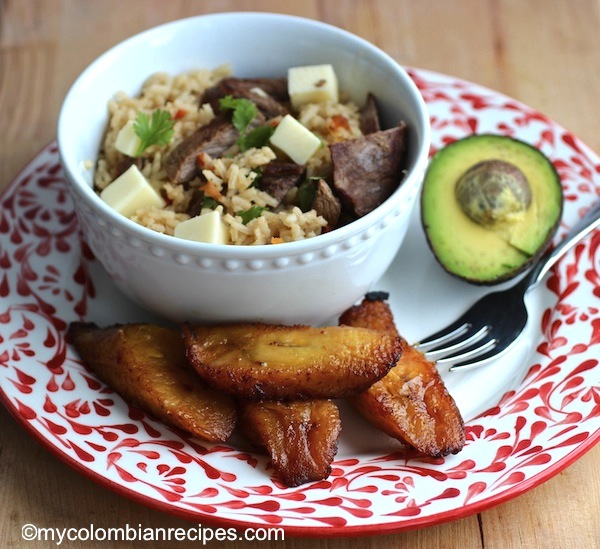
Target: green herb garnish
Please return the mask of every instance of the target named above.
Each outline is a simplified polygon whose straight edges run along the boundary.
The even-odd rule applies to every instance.
[[[296,200],[299,208],[304,212],[309,211],[312,207],[316,195],[317,183],[320,178],[314,177],[315,178],[310,178],[304,181],[298,186],[298,190],[296,196]]]
[[[244,135],[242,135],[238,138],[237,143],[242,152],[253,147],[259,148],[267,144],[272,135],[276,129],[268,125],[263,125],[256,128]]]
[[[201,209],[212,209],[212,210],[216,209],[219,204],[217,200],[212,197],[208,196],[205,196],[202,201],[201,204]]]
[[[250,124],[258,114],[258,110],[254,102],[244,98],[235,98],[230,95],[228,95],[220,99],[220,107],[223,109],[233,110],[232,121],[233,125],[242,136]]]
[[[260,126],[248,131],[249,126],[258,115],[258,110],[255,103],[250,100],[243,98],[235,98],[230,95],[221,98],[219,102],[221,109],[232,110],[232,124],[238,131],[240,135],[237,140],[237,144],[242,152],[254,147],[258,148],[267,144],[275,129],[268,125]]]
[[[241,211],[235,213],[242,218],[242,223],[245,225],[253,219],[259,217],[266,208],[256,205],[254,205],[247,210]]]
[[[134,156],[139,157],[147,148],[153,145],[167,145],[170,141],[174,132],[173,127],[175,122],[169,112],[159,109],[154,111],[149,115],[143,112],[138,112],[134,125],[134,132],[140,139],[140,144]]]
[[[259,187],[260,185],[263,174],[263,166],[257,166],[250,171],[255,174],[255,176],[249,188],[255,187]]]

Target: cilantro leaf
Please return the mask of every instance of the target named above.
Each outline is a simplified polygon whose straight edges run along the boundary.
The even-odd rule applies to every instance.
[[[247,210],[241,211],[235,213],[242,218],[242,223],[245,225],[253,219],[259,217],[266,208],[256,205],[254,205]]]
[[[244,98],[235,98],[230,95],[228,95],[220,99],[220,107],[223,109],[233,110],[232,123],[241,136],[246,130],[252,121],[258,114],[258,110],[254,102]]]
[[[232,118],[232,124],[239,131],[239,136],[236,142],[242,152],[254,147],[260,147],[266,145],[275,129],[268,125],[260,126],[248,131],[249,126],[258,115],[258,108],[254,102],[245,98],[235,98],[230,95],[227,95],[219,100],[221,109],[233,111]]]
[[[255,174],[255,176],[249,188],[258,187],[260,186],[260,184],[263,174],[263,166],[257,166],[250,171]]]
[[[256,128],[246,134],[240,136],[240,138],[236,141],[242,152],[254,147],[258,148],[266,145],[276,129],[268,125],[264,125]]]
[[[214,210],[220,204],[215,199],[209,196],[205,196],[201,203],[201,209],[205,209],[205,208]]]
[[[170,141],[174,132],[173,128],[174,121],[170,113],[164,110],[158,109],[149,114],[142,112],[138,112],[134,125],[134,132],[140,139],[140,144],[135,154],[138,158],[146,149],[152,145],[167,145]]]
[[[304,212],[309,211],[312,207],[316,194],[317,187],[317,183],[319,178],[310,178],[301,183],[298,187],[298,190],[296,196],[296,200],[299,208]]]

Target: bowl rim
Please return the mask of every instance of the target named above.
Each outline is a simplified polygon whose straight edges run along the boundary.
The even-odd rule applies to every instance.
[[[247,259],[257,256],[268,258],[298,254],[325,248],[353,238],[364,232],[391,213],[395,203],[393,197],[409,184],[420,187],[429,158],[430,140],[430,123],[426,104],[418,88],[404,67],[383,50],[367,40],[349,31],[325,22],[300,16],[271,12],[242,11],[203,14],[177,19],[148,28],[118,42],[98,56],[83,69],[71,85],[61,105],[57,126],[57,141],[60,161],[71,190],[77,192],[86,205],[117,227],[118,232],[153,246],[168,248],[178,253],[237,259]],[[240,17],[264,21],[283,22],[312,26],[323,31],[336,34],[377,56],[392,70],[412,94],[412,100],[418,107],[416,114],[422,143],[414,158],[413,166],[390,197],[369,213],[343,226],[317,236],[297,241],[287,242],[276,245],[238,245],[205,243],[175,238],[140,225],[120,214],[102,202],[91,186],[86,182],[77,167],[83,160],[69,158],[65,151],[69,136],[64,128],[69,109],[80,87],[104,61],[132,43],[144,40],[151,36],[167,32],[179,26],[192,24],[197,21],[227,19]]]

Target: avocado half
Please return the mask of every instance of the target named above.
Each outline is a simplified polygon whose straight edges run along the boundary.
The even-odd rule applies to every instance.
[[[428,244],[437,260],[448,273],[473,283],[491,285],[511,279],[526,270],[548,247],[559,225],[563,207],[563,193],[560,178],[553,164],[539,149],[512,137],[489,134],[479,134],[460,139],[437,151],[432,158],[425,176],[421,197],[421,217]]]

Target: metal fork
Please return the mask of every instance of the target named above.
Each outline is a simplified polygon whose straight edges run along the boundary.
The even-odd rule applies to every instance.
[[[568,251],[600,224],[600,202],[598,202],[577,222],[559,244],[544,255],[518,283],[508,289],[487,294],[468,309],[459,319],[414,345],[430,359],[440,364],[452,364],[451,371],[473,368],[481,366],[509,351],[525,328],[528,320],[528,314],[524,298],[527,292],[539,284],[554,265]]]

